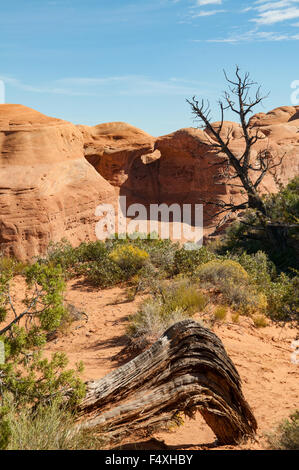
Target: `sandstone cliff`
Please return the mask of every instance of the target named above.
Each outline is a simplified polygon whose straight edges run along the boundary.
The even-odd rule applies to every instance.
[[[146,205],[150,203],[175,203],[183,204],[222,199],[242,199],[239,189],[216,184],[215,178],[220,166],[220,159],[211,147],[211,136],[203,130],[191,128],[182,129],[168,135],[156,138],[128,124],[119,122],[102,124],[93,127],[77,126],[65,121],[47,117],[23,105],[0,105],[0,250],[22,259],[27,259],[44,252],[50,240],[57,241],[64,237],[74,244],[87,239],[95,239],[95,209],[98,204],[107,202],[115,204],[118,194],[127,196],[127,203],[140,202]],[[258,142],[253,150],[253,157],[265,144],[277,158],[285,154],[284,160],[278,171],[279,180],[284,184],[293,176],[299,173],[299,106],[278,108],[266,114],[260,113],[252,117],[250,122],[266,136],[266,141]],[[231,149],[241,154],[244,145],[239,124],[226,122],[223,127],[223,134],[232,129]],[[272,176],[267,176],[262,187],[264,192],[272,192],[278,189]],[[206,227],[211,223],[207,216],[205,221]],[[216,160],[219,164],[211,167]]]
[[[57,241],[65,237],[75,244],[86,239],[94,238],[95,207],[101,202],[114,197],[114,189],[84,158],[82,133],[72,124],[58,119],[50,118],[24,106],[4,104],[0,106],[0,248],[2,252],[24,259],[30,258],[44,252],[51,240]]]

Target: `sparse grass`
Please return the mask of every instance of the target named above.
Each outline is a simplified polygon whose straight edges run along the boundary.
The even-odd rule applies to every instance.
[[[161,286],[160,293],[144,301],[139,310],[136,314],[130,317],[130,321],[127,332],[131,341],[132,349],[142,350],[157,340],[162,333],[173,324],[183,320],[203,310],[207,304],[208,299],[204,294],[186,279],[173,282],[167,286]]]
[[[299,450],[299,411],[297,410],[292,414],[278,426],[274,433],[266,435],[268,443],[270,449],[277,450]]]
[[[101,449],[104,443],[103,437],[99,437],[92,431],[88,431],[81,429],[76,425],[74,416],[57,401],[45,406],[38,406],[33,412],[31,408],[26,407],[19,411],[15,408],[14,403],[10,400],[6,405],[7,412],[4,417],[6,433],[6,443],[5,448],[8,450],[69,450],[92,449]]]
[[[253,321],[256,328],[263,328],[267,326],[268,324],[268,322],[265,316],[263,315],[254,315],[253,317]]]
[[[232,317],[231,315],[233,323],[239,323],[239,320],[240,316],[239,312],[236,312],[232,313]]]
[[[216,320],[221,321],[225,320],[228,311],[227,306],[223,306],[219,305],[220,306],[217,306],[214,312],[214,316]]]

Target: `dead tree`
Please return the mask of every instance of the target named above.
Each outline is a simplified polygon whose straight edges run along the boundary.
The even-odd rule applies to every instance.
[[[211,204],[215,204],[221,208],[220,214],[230,211],[231,213],[247,207],[257,209],[266,215],[266,209],[258,190],[261,183],[266,174],[281,163],[274,163],[272,155],[268,148],[259,153],[253,162],[251,149],[257,141],[266,139],[265,135],[251,125],[249,117],[254,107],[261,103],[267,97],[260,94],[260,86],[257,90],[253,99],[249,97],[250,90],[256,83],[251,80],[248,72],[242,78],[238,65],[235,72],[236,79],[232,80],[228,78],[226,72],[224,72],[226,80],[229,84],[229,91],[224,92],[224,100],[219,102],[221,117],[220,123],[216,125],[211,122],[211,112],[209,103],[206,104],[204,100],[198,101],[194,96],[192,101],[187,100],[191,107],[193,113],[199,121],[201,127],[205,128],[210,147],[215,150],[216,155],[221,156],[222,160],[217,159],[215,163],[218,166],[223,165],[222,170],[218,177],[222,179],[221,184],[242,188],[246,193],[248,199],[241,204],[236,205],[222,201],[219,202],[211,201]],[[237,114],[242,130],[242,135],[245,146],[243,153],[239,155],[230,148],[233,128],[229,128],[226,134],[223,134],[224,116],[226,110],[230,110]],[[241,184],[237,182],[229,182],[236,179],[240,180]],[[257,174],[256,178],[252,177],[252,173]]]
[[[266,233],[270,242],[276,248],[282,249],[286,244],[286,238],[282,239],[282,235],[287,234],[289,226],[282,226],[271,223],[271,214],[267,213],[267,207],[260,192],[260,186],[266,174],[271,174],[277,180],[277,169],[281,164],[285,156],[273,155],[267,138],[250,120],[253,109],[263,101],[268,96],[261,96],[261,88],[257,86],[253,99],[250,95],[251,89],[257,85],[250,77],[249,73],[241,75],[239,67],[236,65],[235,79],[230,79],[224,70],[225,77],[228,83],[228,91],[225,91],[223,100],[219,100],[219,105],[221,116],[220,123],[216,125],[211,122],[211,114],[210,105],[203,100],[199,102],[194,96],[192,101],[187,100],[200,124],[206,131],[207,141],[210,148],[214,149],[217,158],[210,164],[219,167],[219,174],[215,177],[219,180],[215,183],[240,188],[240,194],[244,194],[244,201],[236,204],[232,197],[229,202],[222,200],[201,202],[216,207],[216,212],[213,217],[221,217],[218,227],[228,220],[232,214],[248,208],[255,209],[263,229]],[[240,155],[231,148],[233,128],[229,128],[225,134],[224,129],[224,114],[228,109],[237,115],[240,123],[244,148]],[[262,149],[258,151],[256,156],[252,151],[253,147],[259,140],[265,140],[265,144]]]
[[[257,424],[253,414],[242,393],[240,376],[231,360],[228,356],[220,339],[210,330],[191,320],[185,320],[172,326],[147,350],[134,359],[99,380],[87,383],[87,394],[80,406],[82,420],[81,426],[105,432],[105,436],[112,439],[124,437],[140,431],[149,432],[168,425],[173,421],[180,411],[191,418],[198,410],[215,434],[220,444],[231,444],[253,436],[257,428]]]

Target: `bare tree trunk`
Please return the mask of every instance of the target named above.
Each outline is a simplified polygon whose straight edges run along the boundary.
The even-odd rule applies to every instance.
[[[95,427],[104,431],[109,438],[122,437],[140,430],[152,431],[170,424],[176,413],[180,411],[192,417],[197,409],[214,432],[220,443],[231,444],[254,435],[257,425],[255,418],[241,391],[241,382],[238,372],[226,352],[219,338],[210,330],[191,320],[185,320],[170,327],[152,347],[134,359],[99,380],[87,383],[87,394],[80,406],[84,427]]]

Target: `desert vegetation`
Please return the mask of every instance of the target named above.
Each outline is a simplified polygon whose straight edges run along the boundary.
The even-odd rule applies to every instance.
[[[173,242],[149,236],[145,238],[136,233],[134,239],[115,237],[108,240],[84,243],[75,248],[66,240],[50,245],[46,256],[26,265],[4,256],[0,257],[0,338],[5,348],[5,363],[0,365],[0,391],[1,395],[0,422],[1,438],[0,443],[1,449],[23,449],[100,448],[103,440],[90,432],[76,429],[76,407],[85,394],[85,387],[80,377],[83,365],[78,363],[76,370],[68,370],[68,358],[62,353],[55,353],[51,359],[44,358],[43,349],[51,333],[72,321],[64,297],[65,283],[70,279],[76,279],[94,288],[107,288],[117,285],[127,286],[127,303],[141,294],[145,297],[136,314],[130,316],[127,329],[127,348],[133,356],[150,347],[173,324],[197,315],[201,324],[212,328],[215,322],[226,322],[229,314],[235,324],[241,314],[251,318],[256,328],[263,328],[271,321],[298,327],[299,315],[299,287],[297,231],[290,228],[287,234],[287,249],[290,255],[282,260],[267,242],[267,238],[261,229],[257,215],[249,208],[242,217],[250,221],[250,226],[237,220],[221,237],[198,250],[187,250]],[[299,221],[298,177],[276,195],[265,197],[264,204],[269,205],[274,220]],[[298,418],[297,413],[282,424],[275,435],[268,438],[272,448],[298,448]],[[26,285],[26,293],[21,303],[14,304],[10,289],[11,282],[22,277]],[[252,244],[244,243],[244,230],[247,238],[254,233]]]

